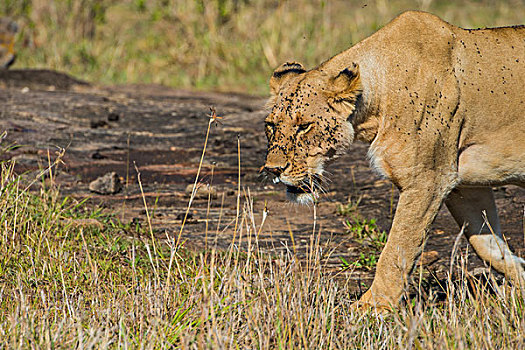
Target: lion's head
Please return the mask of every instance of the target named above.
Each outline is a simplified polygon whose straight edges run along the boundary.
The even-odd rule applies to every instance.
[[[321,69],[312,70],[307,72],[301,64],[293,62],[284,64],[275,70],[270,81],[272,97],[268,104],[271,109],[265,121],[268,144],[265,171],[275,176],[275,182],[283,182],[287,187],[287,196],[289,200],[301,203],[308,203],[314,200],[322,189],[323,174],[326,163],[344,152],[354,137],[354,130],[350,121],[350,117],[355,109],[356,102],[361,93],[361,83],[358,66],[354,64],[332,76]]]

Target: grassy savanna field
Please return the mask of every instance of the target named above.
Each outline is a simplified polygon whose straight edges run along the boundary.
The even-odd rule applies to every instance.
[[[419,9],[429,11],[456,25],[472,28],[521,24],[525,17],[525,3],[520,0],[498,1],[489,0],[469,1],[396,0],[354,1],[301,0],[287,1],[251,0],[127,0],[123,1],[103,0],[62,1],[48,0],[5,0],[0,3],[0,12],[12,16],[22,25],[16,46],[19,53],[16,67],[49,68],[61,70],[92,82],[107,84],[140,83],[156,83],[179,87],[268,94],[268,76],[277,66],[287,60],[296,60],[311,68],[376,31],[401,12],[408,9]]]
[[[324,251],[312,216],[312,234],[306,258],[298,259],[294,247],[276,256],[260,251],[258,237],[265,229],[265,212],[256,217],[248,189],[238,188],[237,216],[225,233],[233,238],[229,250],[190,251],[174,236],[159,237],[147,223],[122,222],[117,215],[63,194],[54,181],[55,169],[61,167],[60,156],[43,167],[40,174],[16,174],[14,160],[0,162],[0,344],[7,348],[335,348],[353,349],[440,348],[516,349],[525,347],[525,302],[519,289],[488,276],[486,281],[471,277],[464,254],[454,249],[449,278],[441,281],[440,294],[428,290],[425,298],[408,294],[400,308],[388,314],[361,313],[352,308],[355,288],[335,271],[324,269]],[[196,1],[6,1],[0,3],[0,11],[15,18],[22,27],[17,39],[18,67],[57,69],[97,84],[157,83],[183,88],[249,92],[267,95],[267,80],[273,68],[286,59],[296,59],[311,67],[372,33],[404,9],[425,9],[466,28],[520,24],[525,17],[525,4],[521,1],[417,1]],[[352,218],[345,229],[358,241],[365,241],[378,252],[386,237],[371,218]],[[341,269],[374,268],[375,260],[369,255],[356,262],[341,262]],[[339,215],[351,217],[359,205],[358,201],[339,208]],[[151,205],[144,208],[148,219],[155,220]],[[8,152],[14,145],[3,141],[0,152]],[[422,271],[415,271],[414,280],[421,281]],[[246,249],[239,249],[238,241],[248,242]]]

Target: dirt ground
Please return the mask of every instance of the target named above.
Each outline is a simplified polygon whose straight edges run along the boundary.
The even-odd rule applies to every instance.
[[[230,245],[237,208],[238,169],[238,139],[240,144],[242,193],[252,197],[256,223],[260,223],[265,202],[269,211],[269,216],[259,237],[259,247],[276,255],[295,248],[299,257],[303,257],[312,237],[314,217],[313,208],[302,207],[286,203],[284,190],[281,186],[263,182],[258,172],[264,162],[266,142],[263,130],[264,99],[246,95],[185,91],[159,86],[140,86],[99,87],[81,82],[61,73],[41,70],[13,70],[0,72],[0,131],[8,131],[3,145],[14,143],[18,146],[0,157],[16,159],[18,171],[32,173],[48,164],[48,151],[52,159],[61,148],[67,150],[55,178],[64,194],[79,200],[87,197],[92,205],[103,206],[125,222],[146,223],[146,215],[134,165],[138,168],[149,208],[154,210],[152,222],[156,234],[161,237],[178,235],[189,198],[185,188],[194,182],[204,143],[210,107],[214,107],[221,118],[219,125],[212,125],[200,180],[202,184],[211,183],[217,193],[209,204],[208,197],[195,199],[182,235],[186,246],[197,250],[213,247],[224,249]],[[341,256],[349,263],[357,259],[362,248],[346,231],[344,222],[347,218],[336,214],[337,204],[360,200],[357,211],[363,217],[377,220],[377,224],[386,231],[390,226],[398,195],[390,183],[382,179],[370,169],[366,156],[367,144],[354,144],[346,155],[335,162],[327,169],[331,174],[330,190],[317,206],[316,234],[325,250],[327,269],[341,269]],[[524,257],[524,218],[525,189],[508,186],[498,189],[495,193],[504,232],[514,250]],[[442,208],[432,227],[425,250],[438,252],[438,260],[425,268],[438,273],[448,270],[451,250],[459,230],[446,208]],[[100,195],[92,193],[87,186],[91,181],[111,171],[118,173],[124,189],[115,195]],[[357,282],[370,283],[374,271],[363,268],[345,274]],[[470,250],[470,267],[483,266]],[[461,248],[464,253],[467,248],[466,240],[461,239]],[[245,236],[241,241],[241,249],[246,246]]]

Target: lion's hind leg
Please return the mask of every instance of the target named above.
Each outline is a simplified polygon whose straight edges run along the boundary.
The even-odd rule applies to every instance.
[[[492,190],[490,187],[461,187],[453,190],[449,195],[445,203],[455,220],[460,226],[466,224],[464,232],[479,257],[498,271],[505,274],[505,275],[523,288],[525,288],[525,272],[523,268],[525,260],[513,254],[503,238],[501,231],[498,217]],[[487,220],[484,219],[483,212],[485,212]]]

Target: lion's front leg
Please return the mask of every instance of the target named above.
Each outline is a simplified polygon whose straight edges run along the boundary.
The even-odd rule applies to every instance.
[[[415,188],[411,188],[401,192],[392,227],[386,245],[381,254],[378,263],[375,277],[371,287],[359,300],[359,305],[363,307],[375,307],[381,309],[390,308],[397,305],[415,263],[421,253],[428,229],[435,217],[446,194],[436,189],[435,182],[428,180],[425,186]]]

